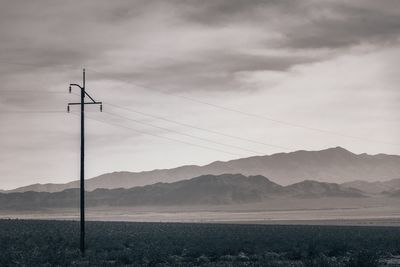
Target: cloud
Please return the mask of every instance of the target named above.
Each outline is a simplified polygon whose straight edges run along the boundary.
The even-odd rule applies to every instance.
[[[353,2],[347,1],[253,1],[249,2],[220,0],[199,3],[198,1],[173,1],[168,4],[153,1],[153,6],[158,6],[146,18],[149,22],[146,27],[147,31],[139,31],[132,39],[134,43],[127,42],[128,46],[109,53],[108,61],[110,67],[106,68],[110,79],[133,80],[168,91],[206,90],[211,91],[244,90],[244,85],[234,79],[238,73],[256,71],[286,71],[297,66],[326,60],[339,53],[349,53],[354,47],[369,46],[373,49],[377,47],[396,45],[400,31],[399,11],[393,8],[394,1],[383,1],[379,7],[372,1]],[[264,50],[271,51],[266,56]],[[258,52],[248,54],[249,50]]]
[[[230,0],[185,1],[139,0],[87,0],[77,3],[47,0],[29,1],[1,1],[0,34],[2,38],[0,45],[0,110],[65,110],[67,102],[76,102],[76,95],[67,95],[68,83],[81,81],[81,68],[87,67],[88,90],[95,98],[105,102],[116,103],[203,127],[289,147],[311,149],[342,145],[364,152],[362,148],[374,152],[397,152],[396,148],[358,145],[332,137],[325,137],[225,112],[168,95],[176,93],[258,114],[270,114],[279,119],[293,121],[360,135],[357,118],[371,117],[370,121],[363,121],[362,125],[381,139],[390,138],[398,131],[392,124],[400,97],[396,91],[400,76],[397,72],[400,10],[397,0],[340,0],[258,0],[252,1]],[[76,151],[79,147],[77,120],[68,115],[12,114],[0,114],[0,123],[4,125],[0,131],[0,145],[8,166],[0,169],[6,187],[25,184],[33,178],[42,179],[53,177],[59,181],[70,179],[74,173],[69,162],[52,161],[55,153],[63,159],[79,159]],[[230,159],[227,155],[167,142],[98,123],[88,121],[89,149],[96,151],[89,176],[115,170],[140,170],[186,164],[202,164],[213,160]],[[156,120],[151,120],[153,124],[191,133],[188,129]],[[130,127],[168,136],[167,132],[129,123]],[[102,114],[95,114],[106,121],[125,124]],[[339,115],[327,121],[325,117],[334,112]],[[245,142],[238,144],[258,151]],[[212,139],[216,136],[196,132]],[[152,88],[168,92],[162,95]],[[362,101],[350,101],[358,95]],[[265,153],[277,152],[266,147]],[[379,103],[372,102],[374,97],[379,98]]]
[[[394,8],[396,3],[389,0],[381,1],[378,7],[373,1],[289,1],[259,1],[217,0],[213,1],[112,1],[85,1],[80,5],[65,3],[55,5],[50,1],[39,1],[32,3],[20,1],[7,2],[0,12],[0,31],[4,40],[0,45],[3,62],[31,63],[35,67],[0,65],[0,77],[15,71],[44,74],[46,72],[75,70],[85,65],[109,74],[109,79],[134,80],[150,86],[161,86],[165,90],[206,90],[210,91],[243,90],[242,84],[234,80],[238,73],[254,71],[285,71],[297,66],[327,59],[332,56],[332,50],[344,50],[369,43],[376,46],[397,42],[400,31],[399,10]],[[248,50],[257,51],[269,50],[274,52],[267,55],[254,52],[249,55]],[[309,54],[310,49],[319,56]]]
[[[303,49],[308,49],[329,48],[334,49],[350,47],[367,43],[372,44],[385,44],[399,41],[400,29],[400,12],[395,12],[388,10],[377,9],[373,6],[363,5],[358,6],[349,2],[330,3],[326,5],[322,2],[310,9],[309,15],[298,24],[285,30],[286,37],[283,44],[292,48]],[[386,2],[390,5],[389,1],[381,1],[383,6]]]
[[[189,1],[187,11],[184,16],[187,20],[214,27],[242,24],[267,29],[263,34],[267,35],[272,31],[280,34],[281,38],[276,45],[299,49],[340,48],[352,46],[367,42],[378,43],[383,43],[397,41],[400,33],[399,21],[400,13],[398,2],[391,0],[385,0],[377,2],[372,0],[354,1],[333,1],[329,0],[319,1],[311,0],[289,1],[252,1],[248,2],[242,1],[217,0],[196,5],[195,2]]]

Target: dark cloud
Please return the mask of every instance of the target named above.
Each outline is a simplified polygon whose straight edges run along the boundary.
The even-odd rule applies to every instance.
[[[209,51],[204,53],[196,60],[177,61],[172,60],[162,65],[144,69],[140,71],[121,70],[117,72],[109,71],[100,75],[96,74],[93,78],[100,79],[106,79],[146,85],[158,89],[167,91],[170,90],[186,91],[195,90],[214,90],[216,91],[240,89],[240,83],[235,80],[235,75],[240,72],[265,70],[278,71],[286,71],[297,64],[302,64],[315,61],[315,57],[294,55],[279,55],[274,56],[242,54],[234,54],[227,52],[221,52]]]
[[[112,1],[85,1],[79,5],[66,2],[55,4],[52,0],[30,2],[22,1],[5,2],[0,12],[0,32],[2,39],[0,46],[1,60],[34,64],[33,69],[19,66],[1,65],[0,77],[16,71],[27,72],[38,72],[45,68],[55,71],[75,69],[85,65],[103,69],[118,76],[136,79],[147,84],[163,84],[165,89],[183,90],[196,89],[231,90],[234,85],[239,91],[240,85],[231,82],[237,72],[246,71],[269,70],[285,71],[294,66],[326,59],[329,55],[321,56],[299,55],[301,51],[325,49],[346,49],[355,45],[391,43],[397,41],[400,33],[399,11],[394,8],[396,2],[385,0],[378,5],[371,0],[354,2],[320,1],[307,0],[295,1],[286,0],[252,1],[230,0],[198,1]],[[275,55],[249,54],[244,51],[249,48],[272,49],[285,52],[283,56],[279,53]],[[164,54],[175,59],[165,61],[160,55],[159,49],[165,49]],[[217,37],[224,34],[227,29],[231,31],[222,43]],[[248,29],[254,31],[253,36],[245,34]],[[199,36],[191,42],[190,38],[196,37],[195,31],[199,31]],[[206,32],[200,36],[201,30]],[[123,56],[114,56],[119,53]]]
[[[200,3],[191,1],[183,15],[186,20],[214,27],[232,25],[249,24],[266,30],[265,34],[269,34],[267,29],[273,29],[277,32],[282,34],[283,38],[276,45],[299,49],[340,48],[358,45],[366,42],[379,43],[389,42],[398,40],[400,33],[400,13],[398,2],[392,0],[374,1],[314,1],[310,0],[292,1],[263,1],[217,0],[212,2]]]
[[[307,18],[305,22],[299,25],[284,29],[286,36],[286,40],[282,43],[292,48],[303,49],[334,48],[343,48],[363,44],[384,44],[398,41],[400,34],[400,13],[390,12],[383,10],[348,5],[343,4],[333,4],[326,6],[317,6],[314,17]]]
[[[256,0],[252,1],[232,0],[226,0],[204,1],[201,2],[193,0],[194,1],[177,1],[182,5],[183,9],[182,15],[184,19],[194,22],[214,26],[221,26],[238,23],[251,23],[266,22],[272,19],[276,19],[279,17],[271,17],[274,15],[281,15],[290,14],[300,7],[301,1],[279,0]]]

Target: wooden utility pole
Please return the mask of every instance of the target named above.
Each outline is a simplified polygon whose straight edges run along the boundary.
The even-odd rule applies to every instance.
[[[70,105],[80,105],[80,109],[81,127],[80,131],[81,135],[80,158],[80,249],[83,256],[85,253],[85,185],[84,170],[85,148],[85,130],[84,123],[85,115],[84,117],[85,107],[86,104],[93,104],[100,105],[100,111],[102,111],[102,102],[98,102],[93,99],[85,90],[86,77],[85,76],[85,69],[83,69],[83,81],[82,86],[75,84],[70,84],[69,89],[70,94],[72,90],[72,86],[79,87],[81,92],[80,95],[81,100],[80,103],[68,103],[67,110],[70,111]],[[85,102],[85,96],[88,96],[92,102]]]

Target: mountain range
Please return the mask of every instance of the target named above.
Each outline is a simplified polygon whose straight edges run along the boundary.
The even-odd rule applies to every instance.
[[[390,183],[373,182],[400,178],[400,156],[381,154],[373,155],[353,153],[341,147],[336,147],[318,151],[306,151],[302,150],[288,153],[279,153],[271,155],[259,156],[238,159],[224,162],[218,161],[203,166],[189,165],[175,168],[138,172],[118,172],[108,173],[86,180],[86,190],[91,191],[101,188],[108,189],[123,188],[128,189],[134,187],[149,185],[161,182],[170,183],[204,175],[219,175],[229,173],[238,173],[248,176],[262,175],[276,181],[282,185],[286,185],[301,182],[305,180],[313,180],[321,182],[346,183],[343,186],[355,188],[371,193],[378,193],[386,190]],[[79,187],[78,180],[63,184],[35,184],[7,191],[8,192],[24,192],[28,191],[45,192],[58,192],[68,189]]]
[[[144,206],[165,206],[218,205],[240,204],[265,202],[274,198],[312,198],[331,197],[358,198],[366,196],[359,190],[345,187],[338,184],[313,181],[308,180],[287,186],[282,186],[261,175],[247,177],[241,174],[225,174],[221,175],[206,175],[171,183],[160,183],[127,189],[123,188],[115,189],[97,189],[86,194],[86,207],[121,207]],[[79,207],[79,189],[67,189],[61,192],[37,192],[31,191],[20,193],[0,193],[0,209],[7,210],[34,210],[58,208],[66,208]]]

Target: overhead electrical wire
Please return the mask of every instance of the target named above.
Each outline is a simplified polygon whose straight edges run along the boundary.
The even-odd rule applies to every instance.
[[[53,114],[56,113],[60,114],[61,113],[65,113],[65,111],[49,110],[0,110],[0,115],[3,114],[19,114],[19,113],[23,114],[40,113],[40,114],[45,113],[49,113]]]
[[[292,127],[305,129],[307,130],[348,138],[377,143],[381,143],[389,145],[400,145],[399,143],[396,143],[378,140],[363,137],[355,136],[333,131],[309,126],[301,124],[289,122],[262,115],[243,111],[220,105],[212,103],[195,98],[169,92],[145,85],[133,82],[129,80],[114,77],[110,79],[116,80],[139,87],[160,93],[166,95],[172,96],[183,99],[189,101],[209,106],[214,108],[231,112],[239,114],[246,116],[260,119]],[[95,73],[97,73],[109,77],[110,75],[105,74],[96,70],[90,69]]]
[[[160,129],[180,135],[186,136],[203,141],[207,142],[240,150],[253,153],[259,155],[263,155],[264,153],[245,148],[216,141],[207,138],[199,137],[194,135],[188,134],[173,130],[163,127],[161,127],[148,123],[137,120],[123,116],[110,112],[104,111],[104,113],[123,119],[137,123]],[[38,113],[63,114],[67,113],[65,111],[49,110],[36,110],[38,111],[32,110],[0,110],[0,115],[1,113],[10,114],[18,114],[20,113],[25,114]],[[138,130],[127,127],[126,126],[118,125],[103,121],[101,122],[110,124],[111,125],[131,130],[138,131]],[[240,154],[236,154],[223,150],[217,150],[223,152],[227,152],[236,156],[245,156]],[[76,115],[77,112],[71,111],[72,114]],[[91,119],[101,121],[99,119],[89,118]],[[93,112],[87,111],[84,113],[91,113]],[[166,137],[156,135],[159,137],[165,138]],[[150,134],[144,132],[141,133]],[[174,139],[172,138],[166,138],[168,139]],[[189,142],[183,142],[186,144]],[[195,143],[190,145],[196,145]],[[205,148],[205,146],[199,146]],[[211,147],[206,147],[209,148]]]
[[[53,94],[64,94],[68,92],[57,91],[53,91],[35,90],[11,90],[7,89],[7,90],[0,89],[0,93],[34,93]]]
[[[32,67],[39,67],[43,68],[44,66],[39,64],[24,62],[18,62],[12,61],[5,59],[0,59],[0,64],[11,65],[16,65]]]
[[[379,140],[372,139],[358,136],[350,135],[334,131],[318,128],[296,123],[289,122],[277,119],[263,115],[252,113],[247,112],[217,104],[204,101],[199,99],[178,94],[169,92],[145,85],[133,82],[129,80],[113,77],[109,79],[118,80],[124,82],[124,83],[147,89],[166,95],[168,95],[187,100],[193,102],[219,109],[240,114],[245,116],[252,117],[292,127],[300,128],[308,130],[337,136],[365,141],[385,144],[390,145],[400,145],[399,143],[396,143]],[[43,65],[27,63],[25,62],[14,62],[2,59],[0,59],[0,64],[21,65],[33,67],[36,66],[43,67]],[[92,72],[109,77],[110,75],[91,69]],[[36,91],[31,91],[27,90],[27,92],[38,92]],[[236,139],[237,137],[229,136]],[[239,138],[243,140],[246,138]],[[16,90],[12,92],[18,92]]]
[[[122,128],[126,130],[133,131],[138,133],[155,137],[165,139],[172,141],[181,143],[192,146],[214,151],[221,152],[223,153],[241,157],[245,157],[246,155],[236,153],[216,148],[211,147],[188,142],[173,138],[155,134],[148,132],[139,130],[129,127],[109,122],[96,118],[94,118],[90,116],[86,116],[88,119],[100,122],[111,125],[117,127]],[[79,115],[72,113],[74,115],[79,116]]]
[[[203,128],[197,126],[184,123],[176,121],[163,117],[156,115],[154,115],[140,111],[110,103],[111,102],[103,102],[108,106],[132,112],[146,116],[155,118],[186,127],[203,131],[222,136],[253,143],[287,150],[294,150],[287,147],[276,145],[266,143],[249,139],[220,132]],[[195,136],[191,136],[191,137],[205,141],[215,143],[220,145],[234,147],[237,149],[243,150],[257,154],[263,154],[263,153],[256,151],[232,145],[230,145]],[[23,90],[3,90],[0,92],[21,93],[48,93],[45,91]],[[5,111],[5,113],[53,113],[53,111],[33,111]],[[49,93],[63,94],[68,92],[49,91]],[[161,128],[168,131],[172,131],[170,129],[159,127],[151,124],[151,127]],[[175,131],[175,133],[188,136],[188,134],[183,134],[179,132]],[[63,111],[54,111],[58,113],[63,113]],[[132,119],[124,117],[128,120],[132,120]],[[75,95],[80,95],[75,93],[71,93]],[[140,123],[139,121],[135,121],[136,123]],[[116,114],[110,114],[116,116]]]
[[[265,146],[279,148],[287,150],[291,150],[293,149],[283,146],[271,144],[242,137],[221,132],[203,128],[201,127],[190,124],[185,123],[174,120],[169,119],[161,116],[148,113],[134,109],[114,104],[112,104],[108,102],[103,102],[104,104],[112,107],[142,115],[153,118],[169,122],[178,125],[207,132],[218,135],[235,139],[252,143]]]
[[[249,152],[259,155],[263,155],[264,153],[241,147],[224,143],[216,141],[211,140],[206,138],[200,137],[193,135],[169,129],[164,127],[160,127],[149,123],[143,122],[142,121],[130,118],[106,111],[103,112],[119,118],[120,118],[136,123],[149,126],[155,128],[159,129],[173,133],[180,135],[189,137],[203,141],[216,144],[219,145],[224,146]]]

